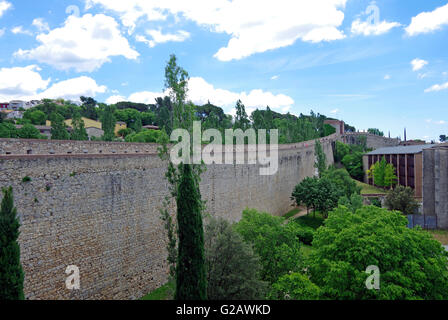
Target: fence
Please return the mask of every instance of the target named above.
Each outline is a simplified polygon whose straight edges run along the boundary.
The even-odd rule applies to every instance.
[[[407,215],[408,221],[408,228],[413,228],[418,225],[419,226],[420,226],[424,229],[437,229],[437,216],[431,216],[425,215],[416,214],[412,215]]]

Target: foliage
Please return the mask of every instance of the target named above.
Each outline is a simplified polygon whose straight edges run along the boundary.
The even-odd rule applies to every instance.
[[[401,212],[406,215],[414,214],[417,210],[419,206],[417,202],[414,197],[414,190],[408,187],[406,187],[399,185],[386,196],[385,205],[391,210],[396,210]]]
[[[145,129],[138,133],[133,133],[129,135],[126,136],[125,140],[126,142],[151,143],[159,143],[163,138],[162,136],[167,134],[163,131],[155,130],[149,130]]]
[[[46,136],[42,135],[38,129],[32,125],[30,124],[25,124],[18,130],[17,131],[17,137],[23,139],[46,139]]]
[[[143,297],[139,300],[155,300],[159,301],[166,300],[172,300],[174,294],[175,286],[174,282],[171,281],[161,287],[156,289]]]
[[[209,300],[258,300],[266,298],[267,283],[260,280],[261,265],[259,257],[255,255],[250,245],[244,242],[243,237],[232,228],[231,224],[223,219],[217,219],[211,218],[205,229],[205,252],[207,271],[207,296]]]
[[[279,278],[277,282],[273,284],[271,294],[270,292],[269,298],[273,300],[318,300],[320,296],[320,289],[313,283],[310,280],[306,275],[298,273],[291,273],[283,276]]]
[[[51,134],[51,139],[54,140],[69,140],[69,134],[67,130],[67,127],[64,121],[64,118],[58,113],[54,112],[50,115],[51,127],[52,125]]]
[[[375,163],[371,167],[367,172],[369,178],[373,178],[375,185],[381,187],[385,188],[389,188],[396,184],[398,179],[395,173],[395,169],[393,165],[389,163],[387,163],[385,157],[383,156],[381,161]]]
[[[33,125],[45,125],[47,118],[46,114],[42,111],[38,110],[31,110],[31,109],[24,112],[23,117],[24,119],[28,119]]]
[[[297,238],[296,228],[294,223],[284,224],[284,219],[279,217],[275,217],[267,213],[260,213],[254,209],[245,209],[242,218],[235,226],[237,232],[241,234],[245,241],[253,245],[255,253],[260,256],[263,269],[261,273],[263,280],[273,283],[277,281],[280,276],[292,271],[292,272],[299,271],[301,266],[302,261],[300,250],[300,243]]]
[[[176,272],[176,292],[175,296],[176,300],[207,300],[207,285],[205,261],[204,250],[204,239],[202,217],[201,213],[202,205],[200,198],[199,188],[193,172],[192,166],[187,164],[181,164],[180,179],[178,187],[177,204],[178,239],[179,238],[177,267]]]
[[[326,160],[326,156],[324,152],[323,151],[321,142],[318,140],[316,140],[315,145],[315,155],[316,159],[315,168],[319,169],[318,170],[319,177],[322,177],[325,172],[327,169]]]
[[[349,145],[342,143],[343,142],[336,141],[335,146],[334,161],[337,162],[341,162],[344,157],[350,153],[350,149]]]
[[[126,138],[126,137],[134,132],[132,129],[128,128],[124,129],[121,129],[118,131],[118,135],[124,138]]]
[[[313,228],[308,226],[303,226],[299,224],[296,224],[296,234],[300,241],[301,242],[306,245],[311,245],[314,237],[314,232],[315,232]]]
[[[351,177],[357,180],[362,181],[364,177],[363,161],[363,153],[361,152],[354,152],[356,153],[349,154],[345,156],[342,160],[342,163],[349,173]]]
[[[323,227],[318,229],[313,240],[313,246],[314,250],[311,256],[310,266],[311,280],[322,289],[322,297],[332,299],[390,299],[394,300],[413,299],[448,299],[448,277],[447,260],[448,256],[443,247],[426,232],[419,228],[413,229],[407,229],[407,219],[399,213],[371,206],[365,206],[354,213],[344,207],[340,207],[331,212]],[[367,266],[378,266],[381,274],[380,281],[380,290],[367,290],[365,283],[369,275],[365,271]]]
[[[362,208],[363,206],[364,199],[361,195],[353,193],[350,197],[344,196],[340,198],[338,204],[347,207],[351,212],[355,213],[357,210]]]
[[[102,125],[102,130],[104,131],[103,140],[106,141],[111,141],[114,139],[115,135],[115,128],[117,120],[116,119],[114,115],[115,111],[115,107],[110,105],[106,105],[101,111],[101,117],[100,117]]]
[[[79,112],[75,112],[72,119],[72,131],[70,135],[70,140],[84,141],[88,140],[88,136],[87,132],[85,128],[85,124]]]
[[[448,141],[447,139],[447,135],[440,135],[440,142],[443,143]]]
[[[140,112],[147,112],[150,106],[142,103],[129,102],[127,101],[123,101],[115,104],[116,109],[120,110],[125,109],[134,109]]]
[[[241,100],[238,100],[235,107],[236,111],[235,121],[234,125],[234,129],[242,129],[240,130],[246,131],[250,126],[250,121],[245,109],[245,107]]]
[[[323,225],[325,220],[324,219],[323,215],[319,213],[314,213],[316,214],[312,216],[310,215],[299,217],[293,221],[301,226],[313,228],[313,230],[316,230]]]
[[[384,136],[384,133],[378,129],[376,128],[369,128],[367,131],[368,133],[380,136]]]
[[[354,193],[359,195],[361,191],[361,187],[358,187],[356,183],[350,176],[346,169],[337,169],[331,166],[324,174],[323,176],[329,179],[336,187],[339,191],[340,197],[345,196],[349,199]]]
[[[82,103],[81,110],[81,115],[84,117],[94,120],[98,120],[99,116],[99,111],[97,107],[97,102],[93,99],[94,98],[81,96],[80,99],[83,104]]]
[[[2,189],[3,197],[0,208],[0,300],[24,300],[23,283],[24,279],[24,275],[20,261],[20,247],[18,243],[19,231],[20,224],[17,216],[17,212],[14,206],[13,192],[12,187]]]
[[[7,122],[4,122],[0,123],[0,138],[18,138],[18,129],[16,129],[15,125]]]
[[[297,186],[295,188],[292,194],[292,200],[296,201],[297,205],[305,204],[309,208],[322,212],[325,216],[327,212],[337,206],[340,195],[340,191],[332,181],[326,177],[319,179],[315,177],[311,178],[307,177]]]
[[[336,133],[336,129],[332,126],[328,124],[324,124],[324,136],[329,136]]]

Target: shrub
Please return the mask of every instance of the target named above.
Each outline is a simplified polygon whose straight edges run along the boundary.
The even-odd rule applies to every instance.
[[[243,238],[232,227],[229,222],[222,219],[211,218],[205,229],[205,241],[204,245],[207,270],[207,296],[209,300],[257,300],[266,298],[267,283],[261,280],[261,266],[259,257],[253,251],[250,245],[244,242]]]
[[[372,206],[366,206],[353,213],[345,207],[339,207],[329,214],[329,218],[325,221],[325,225],[317,230],[313,242],[314,251],[310,260],[311,281],[321,288],[323,297],[331,299],[392,299],[396,300],[411,299],[448,299],[448,254],[441,245],[428,233],[420,228],[412,229],[407,228],[408,220],[398,212],[379,208]],[[367,267],[372,265],[377,266],[381,274],[380,290],[367,290],[365,283],[369,275],[365,271]]]
[[[243,217],[235,226],[237,232],[242,235],[243,239],[247,242],[253,245],[254,250],[261,258],[262,269],[261,274],[263,280],[273,283],[277,281],[279,277],[289,272],[299,271],[302,263],[302,257],[300,251],[300,243],[297,238],[296,229],[294,225],[290,224],[284,224],[284,219],[279,217],[275,217],[267,213],[260,213],[254,209],[247,209],[243,211]]]
[[[402,186],[398,186],[388,194],[385,201],[385,205],[391,210],[396,210],[401,212],[406,215],[415,214],[419,206],[418,202],[414,198],[414,192],[412,188]]]
[[[309,278],[305,275],[298,273],[294,273],[286,275],[279,278],[277,282],[273,284],[273,288],[268,298],[275,300],[315,300],[319,299],[320,295],[320,290],[318,286],[311,282]]]
[[[22,180],[23,183],[31,182],[32,180],[29,176],[25,176]]]

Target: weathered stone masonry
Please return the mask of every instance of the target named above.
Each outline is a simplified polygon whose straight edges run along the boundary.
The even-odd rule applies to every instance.
[[[0,156],[0,186],[13,185],[16,205],[22,225],[20,238],[21,258],[25,274],[25,294],[27,299],[137,299],[166,282],[168,270],[166,263],[166,238],[159,211],[163,199],[167,193],[167,183],[164,176],[166,166],[154,152],[136,153],[134,144],[101,144],[102,150],[117,150],[117,154],[84,154],[83,150],[94,150],[99,144],[82,143],[79,154],[66,154],[67,148],[74,146],[63,142],[32,141],[35,154],[25,155],[28,146],[24,144],[20,155],[10,155]],[[223,217],[231,221],[237,221],[246,207],[254,208],[279,215],[291,209],[290,196],[294,186],[305,177],[314,175],[314,142],[279,146],[279,170],[275,176],[259,176],[259,165],[210,165],[202,176],[201,189],[203,199],[207,201],[207,210],[213,215]],[[81,290],[71,292],[65,288],[66,268],[70,265],[79,266],[81,275]],[[330,164],[333,158],[331,139],[325,139],[322,144]],[[65,154],[38,155],[49,148]],[[138,150],[148,150],[155,145],[138,145]],[[21,182],[24,176],[31,177],[31,182]],[[3,139],[0,144],[4,149],[9,146]]]

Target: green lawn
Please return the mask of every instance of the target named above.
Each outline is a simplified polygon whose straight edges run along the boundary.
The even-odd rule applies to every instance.
[[[174,283],[170,282],[163,286],[153,291],[145,296],[140,299],[142,300],[173,300],[174,288]]]
[[[356,184],[362,188],[361,193],[362,195],[371,194],[387,194],[388,192],[382,189],[372,186],[368,184],[363,183],[359,181],[355,180]]]
[[[308,245],[302,244],[301,245],[301,252],[306,259],[310,257],[311,252],[313,251],[313,247]]]
[[[318,212],[314,213],[310,212],[307,216],[303,216],[296,219],[295,218],[295,222],[303,226],[311,227],[312,228],[316,230],[317,229],[322,225],[323,225],[324,219],[321,213]]]
[[[300,212],[300,208],[296,208],[292,210],[283,216],[286,219],[288,219],[294,216]]]

